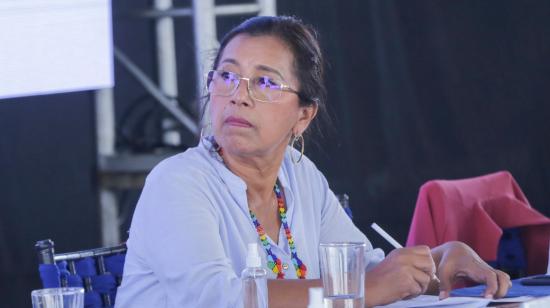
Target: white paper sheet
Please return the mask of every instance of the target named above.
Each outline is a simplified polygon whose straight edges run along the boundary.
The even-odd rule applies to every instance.
[[[491,303],[517,303],[529,301],[534,299],[536,297],[528,296],[521,296],[517,297],[513,297],[497,299],[492,300]]]
[[[399,301],[390,305],[380,306],[378,307],[391,308],[399,308],[406,307],[410,308],[417,307],[454,307],[477,308],[486,307],[491,300],[482,298],[470,297],[450,297],[443,300],[439,300],[438,296],[428,295],[421,295],[417,297],[409,300]]]
[[[113,82],[112,34],[110,0],[0,0],[0,98],[112,87]]]
[[[399,301],[395,303],[383,306],[379,306],[377,307],[392,308],[400,308],[439,307],[447,307],[449,308],[454,307],[477,308],[485,307],[490,303],[513,303],[524,302],[534,299],[530,296],[525,296],[508,298],[496,299],[492,300],[479,297],[451,297],[440,301],[438,296],[426,295],[422,295],[415,298],[408,300]]]

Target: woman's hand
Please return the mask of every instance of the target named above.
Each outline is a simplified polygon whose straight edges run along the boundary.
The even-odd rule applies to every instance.
[[[398,300],[415,297],[426,292],[431,279],[436,271],[435,264],[430,249],[426,246],[417,246],[417,247],[397,249],[392,251],[386,258],[370,271],[366,273],[365,284],[365,302],[367,307],[391,303]]]
[[[453,285],[457,282],[468,280],[480,283],[484,283],[487,285],[485,290],[483,296],[487,298],[498,298],[503,297],[511,286],[510,277],[505,273],[499,270],[495,270],[480,258],[470,247],[463,243],[454,241],[446,243],[433,249],[432,252],[434,259],[438,265],[437,268],[437,273],[441,282],[439,288],[439,297],[442,299],[448,297]]]

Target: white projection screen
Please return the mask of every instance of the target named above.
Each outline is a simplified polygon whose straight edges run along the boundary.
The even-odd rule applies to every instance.
[[[24,96],[104,88],[114,86],[112,41],[111,0],[0,0],[0,99]]]

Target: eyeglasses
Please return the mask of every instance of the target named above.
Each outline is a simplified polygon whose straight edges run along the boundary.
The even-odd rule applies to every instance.
[[[269,76],[257,76],[250,78],[246,78],[236,73],[223,70],[213,70],[208,72],[207,79],[207,89],[210,95],[225,96],[232,96],[238,88],[241,80],[247,81],[247,86],[248,94],[255,100],[268,103],[275,102],[281,98],[283,92],[289,92],[297,94],[301,98],[300,93],[292,88],[281,80],[277,78]]]

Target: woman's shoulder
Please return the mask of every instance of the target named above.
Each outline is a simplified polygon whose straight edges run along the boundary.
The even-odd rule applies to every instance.
[[[167,178],[175,180],[178,179],[190,179],[199,181],[202,178],[215,171],[212,160],[214,159],[209,152],[199,146],[189,148],[183,152],[169,157],[163,160],[154,167],[147,178],[149,180],[162,178],[166,179]]]

